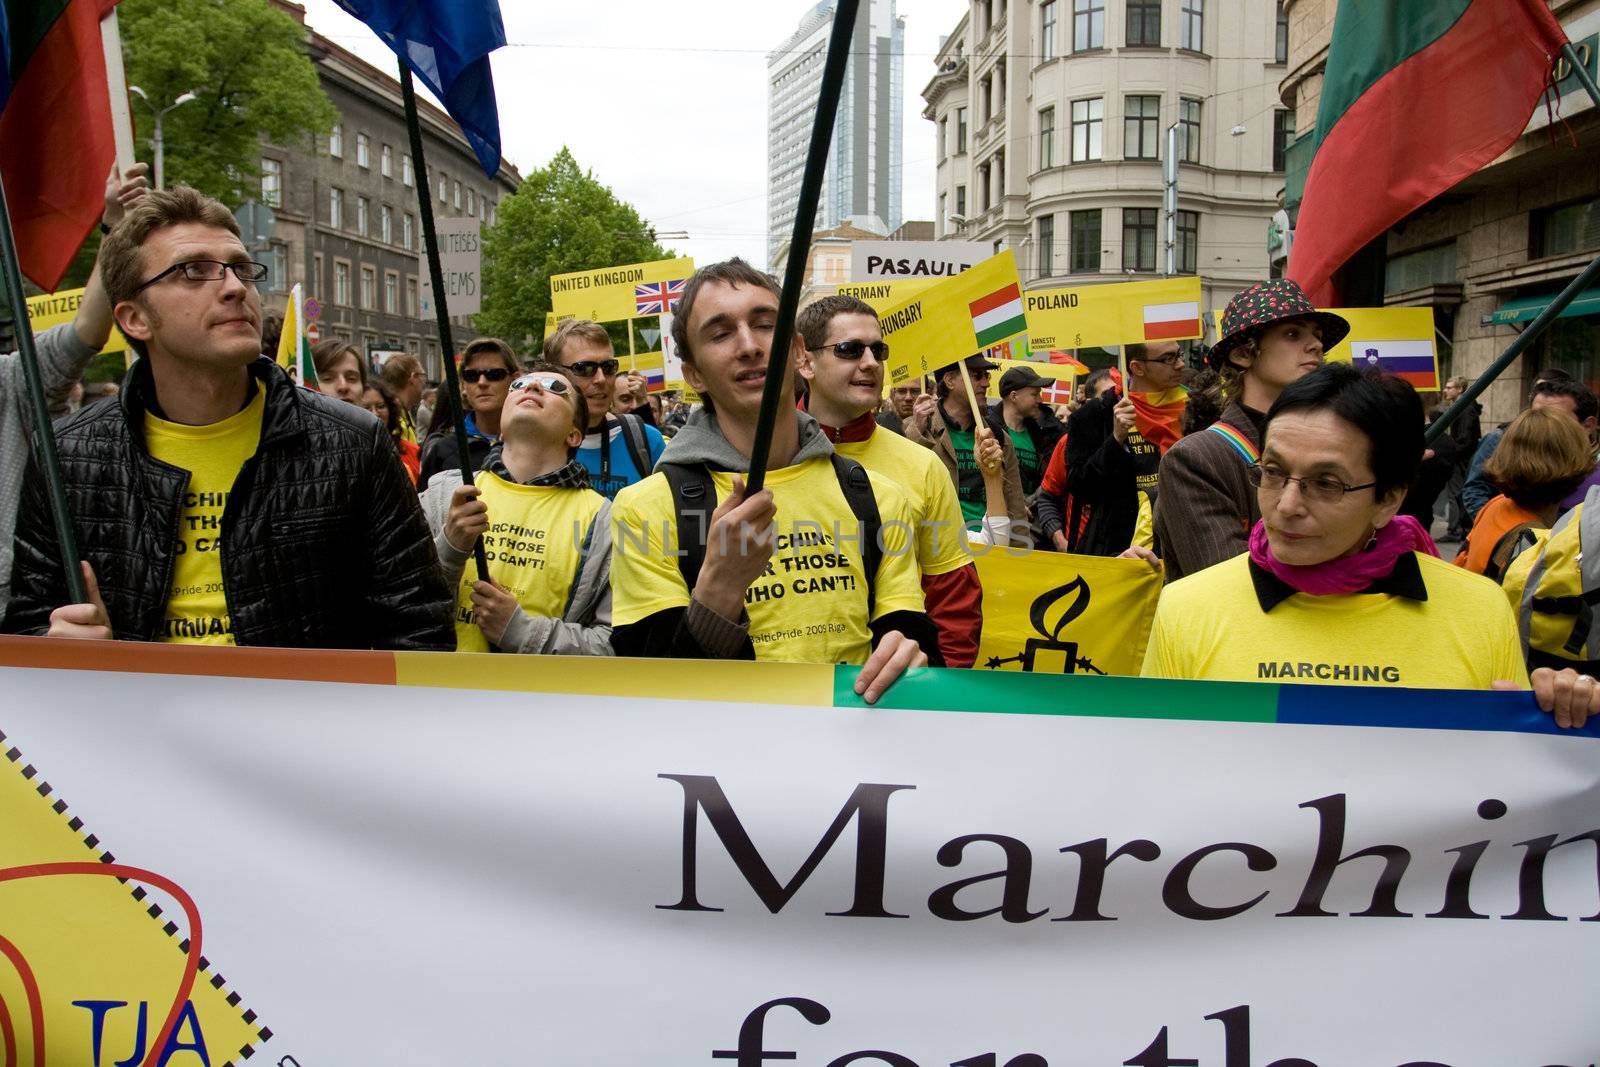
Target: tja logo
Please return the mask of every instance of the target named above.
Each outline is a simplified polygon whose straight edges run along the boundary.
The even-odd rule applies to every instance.
[[[984,666],[994,671],[1006,663],[1020,663],[1024,672],[1049,671],[1059,656],[1060,673],[1069,674],[1084,672],[1105,675],[1087,656],[1080,656],[1078,642],[1062,640],[1063,631],[1087,610],[1091,599],[1090,587],[1083,577],[1079,576],[1067,585],[1048,591],[1033,602],[1029,614],[1030,621],[1040,637],[1027,639],[1023,652],[1009,657],[991,656]],[[1059,604],[1064,604],[1053,626],[1047,626],[1049,614]]]

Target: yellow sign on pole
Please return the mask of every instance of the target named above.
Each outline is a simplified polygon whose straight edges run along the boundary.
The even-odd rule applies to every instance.
[[[1081,372],[1079,367],[1071,364],[1062,364],[1045,361],[995,358],[991,357],[990,361],[998,367],[997,373],[1001,375],[1012,369],[1023,367],[1030,369],[1043,378],[1071,382]]]
[[[1182,340],[1202,337],[1200,280],[1197,276],[1159,280],[1028,291],[1025,299],[1031,347],[1040,350],[1092,348],[1160,340]]]
[[[1349,362],[1361,368],[1372,368],[1405,380],[1421,391],[1439,390],[1434,313],[1432,307],[1418,307],[1321,309],[1344,318],[1350,325],[1350,334],[1324,353],[1326,361]],[[1221,312],[1214,312],[1215,324],[1220,339]]]
[[[953,277],[941,280],[901,303],[879,310],[880,328],[890,347],[886,378],[889,385],[899,384],[953,364],[1028,330],[1014,255],[1009,249]]]
[[[557,319],[574,317],[606,322],[651,316],[669,312],[695,269],[692,258],[681,257],[670,259],[551,276],[552,312]]]
[[[27,303],[30,325],[33,332],[38,333],[60,324],[70,322],[75,318],[85,290],[80,288],[27,298]],[[107,343],[101,350],[101,354],[124,352],[131,352],[127,339],[114,324]]]
[[[873,307],[875,311],[880,312],[917,296],[938,283],[938,279],[919,278],[895,281],[852,282],[839,284],[836,291],[840,295],[855,296]]]

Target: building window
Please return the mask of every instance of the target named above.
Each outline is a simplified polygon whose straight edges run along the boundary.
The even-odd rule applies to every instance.
[[[335,124],[330,132],[328,143],[329,156],[342,158],[343,153],[342,124]]]
[[[956,110],[957,121],[956,132],[956,154],[963,154],[967,153],[968,131],[968,116],[966,107],[961,107]]]
[[[402,154],[401,173],[402,184],[407,187],[413,186],[414,182],[414,174],[412,160],[409,154]]]
[[[380,210],[380,238],[384,244],[393,244],[393,215],[392,208],[388,205],[381,205]]]
[[[1274,112],[1272,161],[1272,171],[1282,173],[1285,169],[1287,148],[1294,138],[1294,123],[1293,112],[1285,109],[1279,109]]]
[[[469,188],[466,192],[466,214],[469,216],[476,214],[476,207],[475,194],[473,190]]]
[[[399,278],[397,273],[386,271],[384,277],[384,312],[392,315],[398,314],[399,306]]]
[[[949,232],[950,225],[948,211],[948,193],[939,193],[939,212],[938,217],[940,225],[940,237]]]
[[[402,247],[409,251],[413,248],[414,236],[414,225],[413,216],[409,213],[405,213],[402,217]]]
[[[445,176],[441,175],[439,179],[438,199],[441,204],[448,203],[448,180]]]
[[[939,125],[938,148],[939,159],[942,160],[946,155],[950,154],[951,148],[948,138],[949,131],[948,126],[948,117],[941,119]]]
[[[1103,117],[1104,103],[1102,98],[1072,101],[1072,147],[1071,162],[1093,161],[1103,159]]]
[[[1197,99],[1185,98],[1180,100],[1179,109],[1179,158],[1184,162],[1198,164],[1200,160],[1201,138],[1201,110],[1202,102]]]
[[[360,270],[360,305],[362,309],[371,310],[376,307],[376,272],[372,266],[363,265]]]
[[[1156,271],[1157,227],[1158,210],[1154,208],[1130,209],[1123,209],[1123,266],[1125,270],[1152,272]]]
[[[307,288],[310,295],[324,294],[324,258],[322,253],[314,253],[313,275],[308,284]]]
[[[1288,38],[1289,23],[1286,13],[1284,0],[1276,0],[1275,37],[1275,62],[1280,63],[1287,63],[1289,49]]]
[[[369,224],[370,202],[369,198],[363,196],[357,198],[356,207],[356,229],[358,234],[365,236],[369,234]]]
[[[340,305],[349,305],[351,301],[350,282],[350,266],[348,262],[334,260],[334,303]]]
[[[368,135],[364,133],[358,133],[356,137],[356,161],[358,166],[362,168],[370,168],[370,155],[369,150],[370,144]]]
[[[1041,60],[1055,59],[1056,53],[1057,0],[1047,0],[1041,6]]]
[[[414,276],[408,276],[406,280],[406,315],[411,318],[419,317],[418,302],[418,282]]]
[[[380,175],[387,178],[392,178],[393,151],[391,145],[385,144],[381,146],[380,155]]]
[[[1160,47],[1161,0],[1127,0],[1127,25],[1126,44],[1131,47]]]
[[[1203,51],[1204,0],[1180,0],[1180,24],[1179,47],[1193,51]]]
[[[955,192],[956,205],[955,214],[965,220],[967,212],[967,187],[963,185],[956,187]]]
[[[995,177],[994,199],[997,204],[1005,194],[1006,187],[1005,152],[1002,148],[992,157],[993,163],[993,170]]]
[[[282,164],[278,159],[262,158],[261,163],[261,201],[268,206],[277,208],[282,206]]]
[[[1105,10],[1105,0],[1073,0],[1073,51],[1082,51],[1104,47]]]
[[[285,291],[289,288],[288,269],[288,254],[286,245],[274,242],[270,245],[269,254],[269,265],[268,285],[272,291]]]
[[[1055,110],[1053,106],[1039,110],[1039,168],[1044,169],[1054,166],[1054,140]]]
[[[1040,276],[1051,276],[1054,272],[1054,257],[1053,253],[1054,237],[1054,216],[1046,214],[1038,219],[1037,231],[1038,251],[1038,264]]]
[[[977,207],[980,213],[987,210],[991,206],[990,189],[990,166],[987,162],[978,167],[977,177],[978,191],[979,195]]]
[[[1600,247],[1600,198],[1546,209],[1531,213],[1530,258],[1536,258],[1568,254]]]
[[[1145,95],[1125,97],[1124,159],[1159,159],[1159,127],[1160,97]]]
[[[1198,212],[1178,210],[1176,214],[1176,272],[1184,274],[1197,274],[1199,216]]]
[[[982,118],[985,123],[993,116],[993,74],[984,77],[980,84],[979,98],[982,104]]]
[[[459,211],[462,205],[462,188],[461,184],[458,180],[453,183],[453,207]]]
[[[1101,209],[1071,211],[1069,216],[1070,270],[1074,274],[1099,272],[1101,268],[1102,239],[1101,234]]]
[[[1449,284],[1457,281],[1457,246],[1455,240],[1443,244],[1393,257],[1387,261],[1385,272],[1385,294],[1390,295],[1439,284]]]
[[[339,229],[343,227],[343,214],[344,202],[343,191],[337,188],[330,188],[329,197],[329,224],[332,228]]]

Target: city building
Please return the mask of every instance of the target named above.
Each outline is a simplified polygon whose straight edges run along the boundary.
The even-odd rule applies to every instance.
[[[1272,0],[973,0],[935,57],[937,70],[922,92],[936,141],[937,236],[991,242],[995,251],[1013,248],[1026,289],[1154,278],[1167,272],[1167,226],[1163,215],[1168,129],[1176,127],[1179,160],[1173,272],[1201,276],[1204,308],[1219,309],[1238,291],[1268,276],[1267,228],[1278,206],[1288,110],[1277,98],[1287,61],[1286,40]]]
[[[261,201],[276,213],[271,245],[258,251],[271,269],[262,286],[266,313],[281,315],[291,287],[297,283],[322,307],[316,325],[321,338],[346,340],[365,352],[405,351],[421,356],[430,379],[442,374],[437,320],[419,316],[419,256],[423,242],[418,202],[419,191],[432,197],[435,217],[477,216],[484,225],[494,222],[500,199],[515,192],[522,178],[504,161],[493,181],[487,179],[453,120],[418,94],[427,177],[425,184],[412,157],[396,68],[380,70],[307,27],[306,43],[323,88],[341,116],[338,125],[314,147],[261,144]],[[474,335],[468,316],[452,316],[452,350],[458,350]],[[287,0],[274,2],[303,24],[304,8]]]
[[[814,227],[820,231],[847,223],[882,237],[901,225],[904,20],[895,14],[895,0],[867,0],[860,8],[835,123],[832,145]],[[768,259],[776,260],[779,244],[790,238],[814,120],[835,4],[834,0],[821,0],[801,21],[795,32],[767,57],[768,89],[768,172],[767,205]]]
[[[1600,252],[1600,114],[1569,69],[1558,71],[1559,106],[1537,106],[1525,132],[1501,158],[1419,209],[1362,252],[1338,277],[1344,302],[1353,305],[1432,306],[1439,340],[1440,376],[1481,374],[1538,312]],[[1312,154],[1320,93],[1333,27],[1337,0],[1283,0],[1292,49],[1280,93],[1302,135],[1289,147],[1284,196],[1291,219],[1297,218]],[[1589,289],[1485,394],[1485,427],[1510,419],[1523,405],[1531,376],[1542,366],[1560,367],[1600,389],[1600,289]],[[1552,0],[1549,4],[1594,74],[1600,43],[1600,0]]]

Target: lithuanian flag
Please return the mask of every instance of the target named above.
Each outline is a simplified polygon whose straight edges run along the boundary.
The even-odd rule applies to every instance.
[[[23,272],[42,289],[54,291],[103,211],[104,184],[116,155],[99,20],[113,9],[116,0],[0,0],[0,165]]]
[[[1288,273],[1319,307],[1337,306],[1333,274],[1359,250],[1416,209],[1493,161],[1519,138],[1550,79],[1551,69],[1567,36],[1543,0],[1341,0],[1335,21],[1314,135],[1317,139],[1296,226]]]
[[[285,311],[276,359],[278,363],[304,386],[313,390],[319,386],[312,355],[310,342],[304,335],[305,324],[303,290],[301,284],[295,284],[292,289]]]

